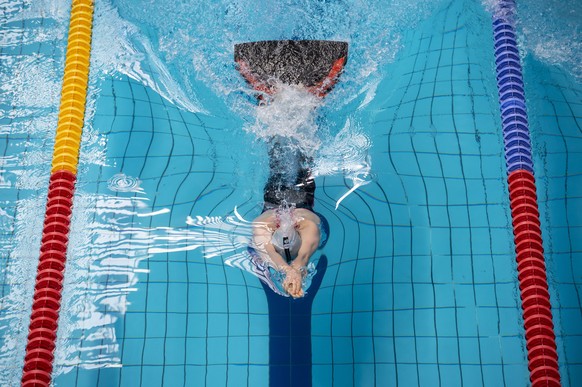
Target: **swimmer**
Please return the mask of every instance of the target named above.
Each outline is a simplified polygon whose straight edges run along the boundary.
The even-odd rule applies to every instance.
[[[264,264],[285,274],[283,285],[285,291],[294,298],[303,297],[302,285],[308,286],[307,281],[303,284],[303,276],[307,273],[306,266],[315,250],[324,246],[329,236],[329,225],[325,218],[313,211],[315,184],[310,167],[314,161],[302,153],[289,137],[275,136],[270,139],[270,175],[264,190],[264,202],[263,213],[253,222],[253,242],[249,249],[253,258],[257,252],[262,263],[255,266],[261,268],[258,272],[263,273]],[[333,88],[346,63],[348,54],[348,43],[336,41],[306,40],[272,40],[235,44],[234,59],[240,74],[257,93],[257,102],[261,104],[268,103],[263,99],[265,95],[274,95],[278,90],[277,83],[297,86],[301,85],[309,92],[320,98],[324,98]]]
[[[292,147],[287,139],[279,137],[271,139],[270,162],[270,174],[269,179],[264,189],[264,202],[263,213],[253,221],[253,244],[263,259],[285,275],[283,287],[293,298],[299,298],[304,296],[302,285],[309,259],[319,247],[321,237],[320,226],[321,220],[319,216],[313,212],[315,183],[308,166],[311,160]]]

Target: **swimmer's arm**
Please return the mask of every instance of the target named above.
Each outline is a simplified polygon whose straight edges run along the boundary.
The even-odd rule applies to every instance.
[[[253,239],[256,249],[263,259],[274,264],[277,270],[284,270],[288,265],[281,255],[277,253],[275,249],[271,243],[272,233],[271,229],[263,222],[256,222],[253,227]]]
[[[265,224],[258,223],[253,226],[253,237],[256,250],[260,255],[263,260],[268,262],[274,266],[276,270],[280,271],[285,273],[285,279],[283,283],[284,288],[292,297],[296,298],[304,296],[301,287],[301,274],[292,268],[275,249],[271,243],[272,233],[269,228],[265,227]]]
[[[300,234],[302,242],[297,256],[292,262],[291,266],[297,269],[300,269],[308,264],[310,258],[318,247],[320,240],[320,231],[318,225],[312,221],[305,220],[301,222],[301,226],[299,227],[298,232]]]
[[[282,271],[286,271],[289,266],[286,261],[275,249],[273,245],[269,243],[265,245],[265,249],[270,259],[275,265],[277,270]]]

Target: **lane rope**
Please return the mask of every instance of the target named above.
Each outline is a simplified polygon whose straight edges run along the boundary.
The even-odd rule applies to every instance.
[[[495,60],[500,109],[503,131],[506,166],[508,175],[509,193],[520,291],[530,378],[533,387],[549,386],[553,387],[561,386],[555,337],[547,279],[540,223],[528,120],[521,63],[515,30],[515,0],[499,0],[493,22]]]
[[[78,162],[79,151],[84,119],[89,70],[93,9],[93,0],[73,0],[72,5],[60,107],[56,132],[42,239],[25,357],[22,378],[22,386],[47,387],[51,385],[56,337],[57,332],[70,223]]]

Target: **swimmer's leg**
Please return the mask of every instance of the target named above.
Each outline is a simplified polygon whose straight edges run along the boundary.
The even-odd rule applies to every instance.
[[[298,173],[300,169],[300,154],[292,139],[280,136],[274,136],[268,140],[269,152],[269,176],[266,184],[264,188],[264,201],[277,206],[285,199],[284,192],[293,188],[296,183]]]
[[[269,140],[269,176],[266,184],[264,188],[264,202],[276,206],[278,205],[280,201],[279,194],[284,186],[284,177],[283,173],[284,169],[284,159],[283,148],[280,141],[280,137],[274,137]]]
[[[280,136],[275,136],[269,140],[269,166],[270,170],[268,180],[264,188],[264,202],[272,205],[271,207],[280,205],[284,201],[302,203],[301,207],[312,209],[314,204],[314,196],[316,187],[312,172],[312,168],[314,163],[313,158],[302,153],[294,142],[294,140]]]
[[[313,157],[300,153],[299,156],[299,168],[297,173],[297,177],[295,185],[297,189],[303,192],[305,197],[304,201],[308,208],[312,210],[314,205],[314,199],[316,186],[312,170],[314,163]]]

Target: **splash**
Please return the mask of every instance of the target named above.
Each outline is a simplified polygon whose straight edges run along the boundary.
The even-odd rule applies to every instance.
[[[192,89],[185,92],[183,87],[170,72],[167,62],[162,59],[148,36],[144,35],[138,26],[121,17],[116,7],[105,0],[97,0],[96,5],[91,57],[91,69],[98,72],[101,77],[125,75],[150,88],[172,103],[186,110],[193,112],[205,112]]]
[[[243,0],[235,2],[218,1],[211,8],[204,2],[177,2],[173,0],[162,0],[150,2],[147,7],[136,7],[133,0],[117,0],[115,5],[121,18],[142,24],[153,31],[158,41],[151,40],[152,48],[172,71],[175,81],[189,94],[198,88],[197,82],[201,82],[222,98],[235,112],[248,114],[249,109],[230,97],[247,87],[233,66],[233,48],[236,43],[262,40],[303,39],[348,41],[350,45],[349,76],[342,77],[342,82],[348,84],[334,103],[340,108],[360,94],[372,91],[362,86],[376,79],[382,79],[385,64],[392,62],[401,47],[400,38],[403,31],[413,27],[440,5],[443,1],[423,0],[375,0],[364,2],[354,0],[330,2],[321,2],[309,0],[294,0],[282,2]],[[172,14],[173,18],[161,18],[158,16]]]
[[[251,243],[252,233],[252,223],[244,219],[235,216],[219,217],[201,216],[191,217],[189,216],[186,221],[187,225],[192,226],[192,228],[180,229],[168,228],[156,228],[152,238],[153,244],[148,250],[149,254],[169,253],[194,250],[199,248],[203,248],[203,258],[208,259],[219,257],[223,257],[230,254],[240,252],[245,249]]]
[[[337,206],[348,195],[368,182],[370,163],[366,148],[354,143],[343,150],[341,144],[330,144],[324,128],[332,126],[342,127],[343,123],[337,121],[337,113],[355,100],[361,108],[367,105],[374,97],[380,81],[385,75],[386,64],[393,61],[401,47],[400,39],[403,33],[432,13],[443,2],[424,0],[376,0],[366,3],[355,1],[327,2],[323,3],[306,0],[279,2],[243,0],[235,2],[218,2],[217,6],[209,7],[203,2],[179,2],[164,0],[152,2],[146,7],[137,7],[129,0],[117,0],[114,7],[105,0],[101,0],[102,7],[108,15],[102,23],[110,29],[121,29],[124,39],[118,50],[101,50],[122,53],[127,57],[108,61],[106,54],[100,62],[122,63],[121,71],[149,84],[142,63],[156,64],[154,73],[167,74],[167,89],[178,97],[183,89],[187,95],[193,95],[203,85],[213,91],[231,111],[248,123],[244,125],[244,130],[261,142],[277,136],[294,140],[297,149],[309,157],[314,157],[319,175],[344,174],[352,183],[351,189],[338,200]],[[233,65],[234,44],[244,42],[283,39],[306,39],[347,41],[350,45],[348,62],[339,84],[323,101],[294,86],[281,87],[275,96],[265,96],[264,102],[257,107],[255,96]],[[361,139],[360,132],[343,133],[344,138],[357,140]],[[135,29],[138,24],[148,31],[148,36],[155,36],[157,40],[148,40],[145,34]],[[322,104],[326,104],[327,117],[319,113]],[[338,165],[331,167],[322,157],[330,158]],[[348,148],[360,152],[352,155],[344,154]],[[173,19],[158,18],[162,14],[173,14]],[[237,127],[227,130],[241,130]]]
[[[0,363],[0,385],[19,385],[25,349],[22,343],[26,342],[37,264],[33,251],[39,250],[43,219],[37,215],[44,212],[44,200],[39,196],[18,200],[15,205],[6,207],[0,215],[0,225],[3,231],[11,234],[12,238],[0,238],[0,254],[2,266],[0,272],[0,281],[7,285],[0,298]]]
[[[235,208],[233,216],[203,216],[187,217],[186,224],[191,227],[185,229],[179,228],[163,227],[153,228],[148,231],[150,243],[147,251],[148,255],[184,252],[201,249],[203,258],[208,259],[221,258],[226,265],[235,268],[246,271],[256,277],[268,286],[276,293],[282,296],[290,297],[282,285],[286,275],[277,269],[275,264],[269,260],[263,246],[256,245],[253,239],[253,228],[265,226],[255,222],[244,219]],[[314,262],[310,262],[304,270],[303,289],[307,293],[313,277],[317,273]]]
[[[121,361],[116,325],[125,314],[130,304],[128,300],[129,295],[137,289],[138,274],[146,272],[139,264],[150,257],[147,250],[150,243],[150,229],[138,225],[134,218],[142,216],[156,216],[148,211],[147,198],[141,197],[119,197],[89,193],[77,190],[75,201],[76,210],[71,221],[71,231],[68,250],[67,271],[63,288],[57,345],[55,352],[55,375],[69,372],[76,368],[91,369],[106,367],[121,367]]]
[[[560,67],[576,78],[578,82],[582,81],[582,33],[580,27],[580,21],[582,17],[582,9],[578,0],[532,0],[524,2],[518,2],[515,18],[519,39],[519,46],[523,55],[531,54],[544,63]],[[498,1],[492,0],[482,0],[483,7],[494,16],[499,14]]]
[[[311,168],[314,177],[342,174],[352,182],[352,187],[336,201],[336,210],[342,201],[360,187],[369,183],[370,179],[371,162],[369,154],[371,142],[360,126],[353,123],[349,117],[338,134],[332,137],[328,130],[319,128],[317,122],[319,118],[317,110],[325,101],[313,95],[300,86],[286,85],[279,85],[277,93],[272,96],[266,94],[256,110],[256,121],[252,124],[245,126],[245,130],[266,141],[275,138],[285,149],[285,153],[290,158],[295,154],[299,154],[313,160],[314,164]],[[280,163],[281,173],[296,173],[294,161],[290,159],[288,163]],[[367,103],[365,98],[363,104]]]
[[[368,184],[371,180],[371,163],[369,154],[369,150],[372,144],[369,138],[357,124],[348,119],[345,125],[340,132],[323,146],[318,155],[316,165],[313,172],[315,176],[320,176],[342,174],[352,182],[352,187],[337,200],[335,208],[337,209],[343,200],[360,187]]]
[[[258,138],[265,140],[278,136],[295,140],[298,148],[304,153],[311,153],[320,146],[321,142],[317,135],[318,128],[316,122],[317,113],[316,109],[322,104],[322,100],[300,86],[279,84],[277,93],[272,96],[265,96],[265,102],[260,104],[256,110],[256,119],[254,123],[244,127],[245,131],[252,133]]]

